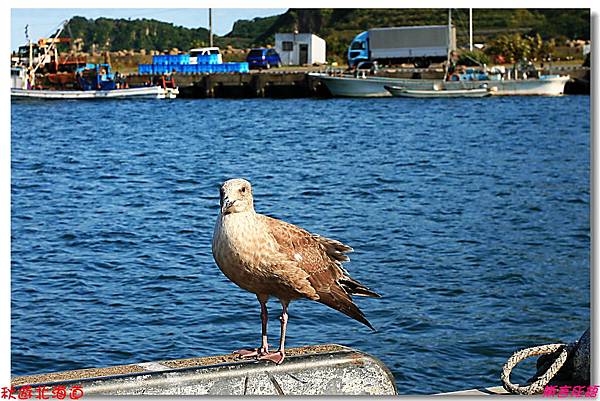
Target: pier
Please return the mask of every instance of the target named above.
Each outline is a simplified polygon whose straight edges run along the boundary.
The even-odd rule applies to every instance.
[[[173,74],[179,90],[179,98],[297,98],[329,96],[327,88],[317,79],[308,75],[306,71],[275,71],[273,72],[231,73],[192,74]],[[126,78],[130,87],[141,86],[153,80],[154,76],[150,75],[131,75]]]
[[[289,98],[330,97],[329,89],[318,79],[309,75],[312,70],[285,70],[253,71],[246,73],[197,73],[191,74],[173,73],[176,83],[179,88],[179,98]],[[543,74],[569,74],[572,78],[565,86],[565,94],[589,94],[589,86],[590,68],[578,66],[557,66],[544,69]],[[377,76],[394,78],[425,79],[443,79],[444,71],[440,68],[396,68],[378,71]],[[126,77],[126,81],[130,87],[143,86],[152,82],[155,76],[148,74],[133,74]]]
[[[141,363],[103,368],[85,369],[28,376],[13,377],[11,383],[17,390],[28,386],[32,388],[61,386],[81,388],[85,396],[92,395],[393,395],[397,394],[394,378],[388,368],[378,359],[360,351],[343,346],[330,344],[289,349],[284,362],[280,366],[268,361],[244,360],[233,354]]]

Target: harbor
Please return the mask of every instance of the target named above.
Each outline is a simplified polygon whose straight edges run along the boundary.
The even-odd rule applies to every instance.
[[[314,72],[287,70],[279,71],[244,73],[172,74],[178,86],[178,98],[325,98],[334,96],[319,76],[340,75],[326,70],[320,71]],[[586,67],[559,67],[547,70],[549,75],[568,74],[569,78],[562,84],[564,88],[561,92],[567,95],[580,94],[589,94],[590,86],[590,69]],[[377,77],[407,80],[416,75],[440,82],[443,72],[438,69],[414,69],[406,68],[401,70],[382,71]],[[123,78],[130,88],[143,88],[147,82],[151,82],[162,77],[148,74],[131,74]],[[425,78],[419,78],[416,84],[434,85]],[[150,91],[150,97],[156,97],[156,93]],[[61,94],[53,94],[59,98]],[[384,97],[388,95],[383,91]]]
[[[340,74],[325,70],[314,69],[315,72],[297,71],[291,70],[247,73],[178,74],[173,74],[179,89],[179,98],[281,98],[332,97],[332,93],[319,77],[319,73],[325,76],[335,76]],[[589,86],[590,68],[573,66],[568,68],[562,67],[550,68],[546,70],[548,75],[568,74],[570,78],[562,83],[564,90],[560,91],[565,94],[589,94]],[[443,70],[437,69],[417,69],[406,68],[380,72],[377,76],[394,79],[410,79],[416,75],[425,81],[418,81],[426,84],[427,79],[440,81],[443,77]],[[154,75],[142,74],[133,74],[125,78],[131,87],[140,86],[153,79]]]
[[[238,62],[224,61],[222,51],[211,42],[209,46],[190,49],[188,54],[175,49],[168,54],[153,54],[150,63],[138,63],[136,73],[111,73],[110,56],[106,51],[104,63],[89,64],[86,57],[76,53],[59,55],[59,46],[72,43],[72,38],[60,37],[69,21],[63,21],[54,35],[20,47],[17,56],[11,58],[12,98],[69,99],[92,99],[150,97],[161,99],[174,99],[181,93],[184,98],[321,97],[387,97],[393,94],[385,88],[394,86],[396,94],[420,91],[419,97],[454,97],[451,92],[468,91],[472,94],[485,87],[490,96],[589,94],[590,76],[589,67],[573,65],[567,67],[574,75],[564,74],[565,66],[553,67],[551,62],[537,66],[525,56],[527,50],[532,56],[550,61],[553,44],[543,44],[541,36],[526,38],[526,44],[499,45],[504,40],[521,40],[518,36],[511,39],[500,39],[487,45],[496,61],[501,63],[512,53],[511,46],[524,46],[511,57],[512,63],[487,65],[489,55],[474,52],[472,12],[469,13],[469,50],[458,52],[457,27],[452,22],[452,9],[448,9],[448,25],[438,25],[374,28],[356,35],[348,47],[346,68],[337,68],[338,62],[327,65],[325,41],[313,33],[276,33],[275,46],[249,50],[246,61]],[[295,70],[292,66],[313,66],[304,71]],[[583,50],[589,62],[589,45],[584,45]],[[505,46],[500,50],[494,50],[496,46]]]
[[[256,10],[207,9],[107,9],[100,18],[85,10],[47,9],[46,28],[36,30],[28,9],[15,9],[11,63],[10,154],[10,373],[4,393],[79,396],[152,395],[458,395],[541,394],[555,386],[569,385],[573,395],[597,390],[589,373],[591,202],[592,113],[589,12],[577,9],[355,9]]]

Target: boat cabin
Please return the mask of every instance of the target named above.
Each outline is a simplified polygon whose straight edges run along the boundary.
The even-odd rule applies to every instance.
[[[116,83],[114,74],[111,72],[111,68],[109,64],[88,64],[84,67],[78,68],[76,71],[76,79],[79,85],[82,90],[109,90],[116,89]]]

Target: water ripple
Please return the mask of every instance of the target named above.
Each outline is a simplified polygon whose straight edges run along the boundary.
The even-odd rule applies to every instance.
[[[218,185],[229,177],[246,177],[254,183],[256,210],[294,222],[314,232],[342,240],[355,248],[348,270],[355,277],[384,295],[384,299],[357,301],[378,331],[374,333],[323,305],[302,301],[291,304],[288,344],[341,343],[380,357],[393,371],[400,393],[428,393],[497,385],[501,366],[515,349],[542,343],[575,340],[589,325],[590,192],[589,187],[589,97],[566,96],[557,98],[496,98],[481,100],[338,99],[326,100],[179,100],[175,102],[21,102],[11,105],[12,374],[17,375],[223,353],[259,342],[259,309],[255,297],[236,288],[216,269],[210,252],[212,231],[218,208]],[[270,335],[278,336],[278,304],[272,303]],[[34,115],[61,116],[56,125]],[[524,381],[521,372],[513,380]]]

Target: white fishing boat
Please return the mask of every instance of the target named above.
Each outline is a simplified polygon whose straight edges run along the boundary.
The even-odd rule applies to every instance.
[[[98,99],[141,98],[164,99],[168,96],[166,92],[161,86],[152,86],[148,87],[128,88],[121,89],[107,90],[43,90],[27,89],[11,88],[11,97],[17,99],[69,99],[73,100],[86,99]],[[171,95],[176,96],[176,94]]]
[[[324,73],[311,73],[310,75],[322,81],[334,97],[388,97],[393,95],[384,86],[391,86],[402,87],[409,90],[431,90],[435,85],[444,86],[449,90],[465,90],[479,88],[484,82],[498,90],[493,95],[533,95],[556,96],[563,94],[565,83],[571,78],[567,76],[543,76],[539,79],[505,80],[497,80],[449,81],[425,79],[405,79],[371,76],[361,77],[328,75]]]
[[[357,76],[345,75],[331,75],[324,73],[316,73],[308,74],[322,81],[334,97],[385,97],[392,96],[391,92],[387,90],[385,86],[394,87],[400,87],[407,91],[413,91],[413,95],[421,95],[421,97],[433,97],[431,95],[440,95],[432,92],[432,88],[441,87],[456,94],[460,91],[469,91],[480,88],[482,84],[487,83],[490,88],[496,88],[494,95],[537,95],[552,96],[563,95],[565,84],[570,78],[569,76],[543,76],[531,79],[503,79],[511,77],[494,74],[488,74],[485,70],[477,74],[477,78],[472,79],[472,73],[456,74],[459,80],[407,79],[380,77],[375,75],[368,76],[364,74],[360,77],[357,70]],[[472,14],[470,11],[470,49],[473,50],[472,37]],[[451,9],[449,9],[448,18],[448,32],[452,30],[451,17]],[[448,49],[452,49],[451,35],[448,35]],[[446,65],[449,66],[451,52],[449,52]],[[442,96],[450,97],[450,93],[446,92]],[[445,75],[450,75],[448,70]],[[478,92],[466,92],[474,94]]]
[[[478,98],[490,96],[495,92],[495,88],[488,88],[488,87],[468,89],[450,89],[435,87],[429,90],[413,90],[395,86],[385,86],[385,89],[391,93],[395,97],[426,98],[457,98],[461,97]]]
[[[35,46],[30,39],[27,46],[20,47],[19,56],[12,60],[11,73],[11,98],[16,99],[112,99],[135,98],[174,99],[179,93],[172,76],[162,76],[162,82],[156,82],[150,86],[129,88],[124,79],[118,74],[112,74],[110,64],[98,64],[78,63],[65,71],[59,69],[67,63],[60,60],[56,46],[57,43],[68,42],[70,38],[58,38],[63,29],[66,20],[51,39],[40,39]],[[54,66],[54,70],[49,72],[47,65]]]
[[[114,88],[114,86],[108,86],[101,84],[98,80],[99,75],[94,76],[94,87],[101,87],[101,89],[91,89],[91,87],[84,85],[85,89],[81,90],[72,89],[66,90],[62,90],[38,88],[28,88],[28,80],[23,69],[18,67],[13,67],[11,70],[11,79],[12,83],[11,92],[11,98],[16,99],[46,99],[50,100],[63,99],[79,100],[90,99],[122,99],[126,98],[135,99],[145,98],[154,99],[172,99],[176,98],[179,92],[177,87],[170,87],[157,85],[151,86],[128,88]],[[108,69],[107,75],[111,73]]]

